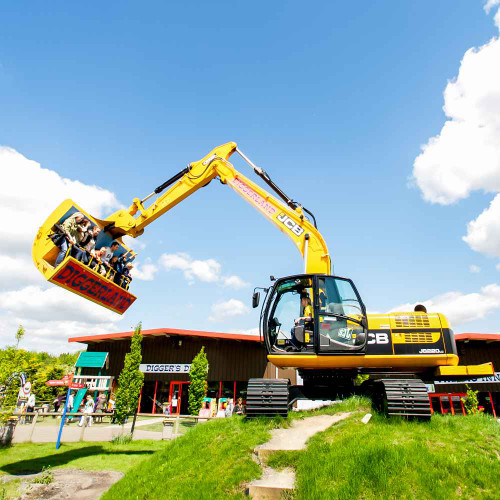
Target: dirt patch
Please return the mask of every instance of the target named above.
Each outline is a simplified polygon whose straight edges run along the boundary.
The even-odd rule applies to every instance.
[[[88,471],[77,469],[57,469],[52,471],[53,477],[53,481],[49,484],[33,484],[33,479],[40,475],[15,476],[19,479],[22,479],[24,485],[19,489],[23,492],[18,500],[59,500],[63,499],[82,500],[98,500],[104,492],[108,490],[113,484],[123,477],[123,473],[114,471]]]

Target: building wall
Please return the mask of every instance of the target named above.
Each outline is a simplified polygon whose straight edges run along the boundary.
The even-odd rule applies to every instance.
[[[204,338],[196,337],[162,336],[158,337],[147,336],[143,337],[143,363],[156,363],[189,364],[204,345],[209,364],[208,381],[246,381],[250,378],[276,378],[276,368],[267,361],[265,346],[259,342]],[[125,354],[130,351],[130,339],[124,339],[107,342],[89,343],[88,351],[109,352],[109,375],[118,377],[123,367]],[[188,380],[188,374],[155,374],[145,374],[145,381],[158,380],[166,381],[179,380]],[[278,378],[290,378],[292,383],[296,383],[295,370],[281,370],[277,372]],[[183,345],[178,345],[181,340]]]
[[[471,340],[469,341],[457,341],[457,349],[460,360],[459,365],[476,365],[488,362],[492,362],[496,372],[500,372],[500,341],[489,342],[482,340]],[[443,392],[466,392],[465,384],[441,384],[436,387],[436,391]],[[500,383],[489,383],[487,384],[475,384],[471,385],[472,389],[482,392],[500,392]]]

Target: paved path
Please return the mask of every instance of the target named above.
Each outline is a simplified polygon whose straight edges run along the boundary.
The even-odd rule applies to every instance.
[[[61,440],[62,442],[93,441],[111,441],[114,437],[131,430],[131,422],[124,425],[124,429],[118,425],[113,425],[95,424],[89,427],[80,427],[74,423],[73,424],[64,426]],[[155,440],[168,439],[172,439],[172,426],[164,427],[162,432],[158,432],[141,430],[140,427],[163,421],[159,418],[137,421],[135,427],[133,440],[148,439]],[[59,425],[35,425],[31,440],[36,443],[56,442],[59,430]],[[33,429],[31,425],[17,425],[14,434],[13,443],[19,443],[29,441]]]
[[[305,449],[307,440],[316,433],[323,431],[332,425],[346,418],[351,413],[344,413],[336,415],[325,415],[315,416],[299,420],[294,420],[290,428],[276,429],[271,432],[271,440],[264,444],[259,446],[255,450],[259,456],[264,456],[275,451],[284,450],[298,450]]]
[[[290,469],[285,469],[281,471],[277,471],[262,464],[261,459],[276,451],[289,451],[305,449],[307,440],[316,433],[321,432],[325,430],[332,425],[348,417],[351,413],[343,413],[336,415],[323,415],[311,417],[300,420],[294,420],[290,428],[286,429],[276,429],[271,432],[271,439],[267,442],[257,447],[254,451],[258,457],[257,460],[263,469],[263,473],[261,478],[252,482],[249,486],[249,493],[254,500],[261,500],[280,499],[282,492],[287,491],[291,492],[294,488],[295,480],[295,472]]]

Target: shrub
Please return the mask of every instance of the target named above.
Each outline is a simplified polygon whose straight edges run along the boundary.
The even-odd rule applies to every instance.
[[[480,413],[482,410],[479,409],[479,405],[477,397],[478,391],[473,390],[466,384],[467,392],[467,396],[461,399],[468,415],[474,415]]]
[[[189,399],[188,408],[191,415],[198,415],[207,392],[207,378],[209,366],[204,347],[200,351],[193,360],[190,372]]]
[[[139,396],[143,383],[144,375],[139,369],[142,358],[141,346],[142,340],[142,326],[140,322],[135,329],[131,342],[130,352],[126,354],[124,362],[124,367],[119,377],[116,395],[116,405],[115,416],[116,420],[119,424],[123,424],[128,416],[136,411],[138,403]]]

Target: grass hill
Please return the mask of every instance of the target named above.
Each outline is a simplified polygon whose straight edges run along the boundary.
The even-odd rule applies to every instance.
[[[135,466],[103,496],[103,500],[144,499],[243,498],[246,484],[260,475],[260,467],[252,458],[252,449],[268,440],[270,430],[276,426],[287,426],[292,419],[320,413],[353,412],[351,416],[312,438],[306,450],[298,452],[278,452],[270,456],[267,464],[274,468],[293,467],[296,471],[296,499],[386,499],[390,498],[441,499],[454,497],[490,499],[499,499],[497,483],[500,474],[500,426],[493,418],[486,416],[462,417],[434,416],[430,423],[408,422],[398,419],[388,419],[376,414],[367,425],[360,422],[361,417],[371,410],[367,401],[354,398],[343,403],[317,411],[291,415],[288,420],[247,420],[240,418],[223,419],[196,426],[184,436],[169,443],[164,448]]]

